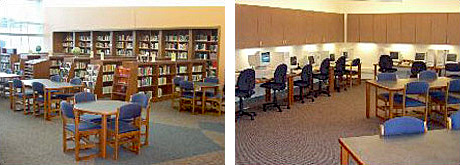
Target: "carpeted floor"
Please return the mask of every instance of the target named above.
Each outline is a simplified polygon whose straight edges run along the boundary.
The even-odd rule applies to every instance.
[[[263,113],[261,105],[264,101],[263,99],[251,100],[249,104],[252,110],[258,114],[252,122],[248,116],[236,122],[236,164],[339,164],[340,148],[338,141],[339,137],[349,137],[369,135],[377,135],[379,130],[379,125],[382,121],[375,117],[373,110],[371,112],[371,119],[365,118],[365,89],[364,84],[354,87],[340,93],[334,93],[331,97],[321,96],[316,99],[314,103],[309,101],[303,104],[299,102],[295,102],[291,109],[286,109],[282,112],[278,112],[273,109]]]
[[[97,158],[87,161],[83,161],[80,163],[101,164],[175,164],[179,163],[184,164],[224,164],[225,137],[224,132],[224,115],[218,116],[213,113],[202,115],[192,115],[188,112],[179,112],[171,107],[170,102],[161,102],[153,104],[151,116],[150,141],[150,145],[142,148],[139,156],[121,149],[119,155],[119,160],[112,160],[112,149],[108,146],[108,159]],[[35,117],[31,115],[24,116],[21,112],[14,112],[9,109],[9,100],[1,98],[0,103],[0,142],[0,164],[75,164],[74,152],[70,152],[66,153],[62,152],[62,124],[60,118],[55,118],[51,121],[46,121],[41,117]]]

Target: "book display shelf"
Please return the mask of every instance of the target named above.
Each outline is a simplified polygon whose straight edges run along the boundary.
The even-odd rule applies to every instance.
[[[24,67],[24,74],[25,78],[30,79],[48,79],[50,76],[50,61],[47,59],[35,59],[33,60],[29,60],[25,62]]]
[[[14,63],[18,62],[19,60],[19,56],[17,55],[17,51],[18,50],[14,49],[1,48],[0,51],[0,70],[2,71],[6,71],[4,70],[10,69],[14,70],[14,66],[13,68]]]
[[[112,100],[116,100],[129,101],[131,95],[137,92],[137,87],[136,89],[135,83],[137,82],[137,78],[135,73],[132,73],[137,71],[137,69],[122,67],[124,66],[118,66],[115,70],[115,71],[112,90],[111,94],[111,98]]]
[[[92,37],[92,33],[90,32],[75,32],[75,47],[79,47],[81,51],[81,55],[90,55],[91,52],[93,47],[92,44],[93,42]]]
[[[56,75],[60,75],[61,68],[65,67],[64,66],[64,58],[66,57],[62,56],[50,56],[49,58],[50,64],[49,68],[50,73],[49,75],[51,76]]]
[[[111,50],[111,42],[113,41],[112,36],[112,32],[108,32],[96,31],[98,32],[93,32],[94,38],[95,39],[94,50],[95,50],[94,54],[98,56],[102,55],[102,54],[106,55],[110,55],[112,51]]]

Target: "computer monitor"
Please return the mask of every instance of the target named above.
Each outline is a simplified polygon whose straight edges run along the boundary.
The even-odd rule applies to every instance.
[[[393,60],[398,60],[399,58],[399,52],[390,52],[390,58]]]
[[[330,61],[335,61],[335,54],[330,54]]]
[[[297,66],[298,61],[297,63],[297,57],[295,56],[291,57],[290,58],[290,64],[293,66]]]
[[[343,52],[343,54],[342,55],[346,57],[344,58],[348,58],[349,53],[347,52]]]
[[[315,63],[314,58],[314,56],[309,56],[308,59],[310,65],[313,65]]]
[[[457,60],[457,54],[447,54],[446,62],[456,62]]]
[[[426,53],[416,53],[415,58],[415,60],[421,61],[425,60]]]
[[[261,53],[261,58],[260,56],[261,60],[261,64],[264,65],[268,65],[270,62],[270,52],[263,52],[265,53]]]

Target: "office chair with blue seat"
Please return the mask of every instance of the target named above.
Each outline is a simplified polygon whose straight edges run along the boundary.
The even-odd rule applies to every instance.
[[[280,92],[285,89],[286,89],[286,81],[287,69],[287,65],[285,64],[282,64],[278,65],[275,71],[273,81],[265,83],[264,83],[260,86],[263,88],[269,89],[274,91],[273,98],[273,102],[269,103],[264,103],[263,106],[263,110],[266,111],[268,106],[273,106],[277,108],[279,112],[282,112],[281,107],[280,103],[279,105],[278,103],[276,95],[276,91],[280,91]],[[287,108],[289,109],[290,107],[288,106]]]
[[[321,94],[325,94],[330,97],[330,90],[328,86],[326,89],[323,89],[322,85],[328,83],[329,77],[329,73],[330,61],[328,57],[321,62],[320,69],[320,73],[313,74],[313,78],[319,80],[318,90],[316,91],[315,92],[315,97],[316,97]]]
[[[456,93],[456,94],[460,93],[460,79],[455,79],[450,81],[447,85],[447,89],[443,91],[435,92],[430,93],[431,102],[435,105],[439,105],[439,110],[435,109],[432,109],[431,111],[443,116],[446,127],[448,124],[448,120],[449,112],[454,112],[458,110],[458,106],[460,105],[460,97],[459,97],[453,94]]]
[[[376,116],[382,119],[384,119],[388,118],[388,114],[389,98],[390,97],[388,92],[385,92],[377,94],[376,111]],[[381,73],[377,75],[377,82],[396,82],[397,80],[397,75],[394,73]],[[379,106],[378,103],[379,100],[384,102],[384,106]],[[378,112],[382,110],[385,114],[385,116],[380,116]],[[376,93],[378,93],[378,89],[376,89]],[[397,93],[393,94],[396,95],[400,95]]]
[[[300,92],[299,96],[302,103],[304,103],[304,89],[309,88],[309,92],[307,95],[307,99],[311,99],[313,103],[314,101],[314,99],[311,92],[313,88],[312,77],[313,74],[312,67],[309,63],[302,68],[301,76],[301,80],[294,81],[294,86],[298,86],[300,88]]]
[[[436,80],[438,77],[436,72],[429,70],[431,71],[423,71],[419,73],[418,78],[420,80],[429,81]]]
[[[457,112],[451,115],[452,116],[448,118],[448,129],[455,130],[460,130],[460,111],[458,112]]]
[[[413,62],[413,63],[411,67],[411,73],[410,78],[417,78],[419,73],[423,71],[426,71],[427,69],[425,62],[421,61],[417,61]]]
[[[242,71],[238,77],[236,86],[235,95],[235,96],[239,98],[239,109],[236,113],[236,120],[237,120],[241,117],[246,115],[251,117],[251,120],[254,120],[254,116],[256,116],[256,112],[248,112],[244,110],[243,105],[243,101],[246,99],[250,98],[255,93],[254,88],[255,90],[255,71],[252,69],[247,69],[243,71]]]
[[[418,116],[424,119],[425,123],[428,119],[428,115],[429,105],[428,107],[429,99],[429,86],[428,82],[424,81],[413,81],[415,82],[410,82],[405,85],[404,91],[402,95],[395,95],[394,98],[394,108],[396,109],[400,109],[403,111],[399,114],[395,112],[396,115],[409,116]],[[423,107],[424,111],[422,112],[413,110],[411,114],[407,109],[409,108],[413,109],[414,108],[421,108],[419,107]],[[418,98],[423,96],[424,100],[425,101],[420,101],[422,100]],[[415,97],[410,97],[410,96],[414,96]]]
[[[456,78],[456,79],[460,78],[460,64],[458,63],[446,63],[445,66],[445,76],[451,78]],[[450,74],[452,73],[458,73],[456,74]]]
[[[338,92],[340,92],[341,85],[343,87],[345,91],[347,90],[346,85],[346,81],[344,81],[345,71],[346,60],[346,56],[342,56],[338,58],[339,59],[335,62],[336,64],[334,73],[335,79],[335,83],[336,83],[335,87]],[[344,82],[345,82],[345,84],[343,83]]]
[[[397,71],[397,69],[395,68],[393,68],[393,62],[389,55],[381,55],[379,59],[379,72],[384,73],[392,73]]]
[[[391,119],[387,121],[383,124],[381,126],[381,135],[384,136],[404,135],[411,134],[422,134],[426,132],[427,130],[426,123],[419,119],[414,117],[405,116],[403,117],[399,117]]]

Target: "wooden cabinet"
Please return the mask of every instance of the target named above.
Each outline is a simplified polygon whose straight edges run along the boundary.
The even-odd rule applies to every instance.
[[[416,29],[415,31],[416,23],[416,19],[414,14],[401,14],[401,43],[415,43],[416,39],[415,35]]]
[[[284,30],[285,24],[287,21],[285,18],[286,11],[282,9],[278,8],[272,8],[271,10],[270,8],[271,21],[271,25],[266,28],[270,28],[270,34],[267,36],[262,36],[261,35],[262,39],[263,46],[280,46],[284,45]]]
[[[360,42],[372,42],[374,41],[373,36],[373,15],[369,14],[362,14],[361,13],[359,22],[360,28],[359,34],[360,36]]]
[[[312,12],[306,12],[301,16],[303,17],[302,22],[303,25],[304,23],[305,39],[305,43],[315,43],[314,37],[315,35],[315,28],[317,25],[315,24],[314,17],[314,13]]]
[[[236,10],[235,21],[236,25],[235,30],[236,34],[235,38],[236,40],[236,44],[237,48],[246,48],[257,47],[259,46],[259,42],[257,38],[257,17],[255,16],[257,12],[257,7],[255,6],[243,5],[236,5]]]
[[[334,25],[335,28],[336,26],[336,35],[333,36],[337,37],[333,40],[336,42],[344,42],[344,14],[336,14],[335,17],[336,21]]]
[[[447,35],[447,43],[449,44],[453,44],[457,45],[460,44],[460,14],[458,13],[454,13],[456,14],[448,14],[448,18]]]
[[[379,43],[386,43],[387,41],[387,15],[383,14],[379,15],[374,15],[373,20],[373,32],[374,42]]]
[[[305,24],[302,20],[304,11],[294,10],[296,11],[287,11],[285,14],[285,21],[286,21],[284,25],[284,38],[285,42],[284,45],[298,45],[305,44],[305,32],[304,30]]]
[[[447,14],[431,14],[431,43],[436,44],[446,44],[447,42],[447,34],[448,18]]]
[[[347,17],[347,41],[350,42],[359,42],[360,34],[360,28],[359,24],[360,20],[358,19],[360,19],[359,15],[353,14],[349,14]]]
[[[387,17],[387,25],[386,23],[387,29],[387,43],[400,43],[401,41],[401,15],[399,14],[388,14]]]
[[[258,22],[257,29],[258,27],[257,33],[258,39],[260,43],[260,45],[258,46],[273,45],[277,42],[271,39],[271,37],[272,33],[276,33],[271,26],[272,25],[271,8],[259,7],[257,10],[257,24]]]
[[[416,22],[416,43],[421,44],[429,44],[431,41],[431,19],[430,14],[415,14]]]

